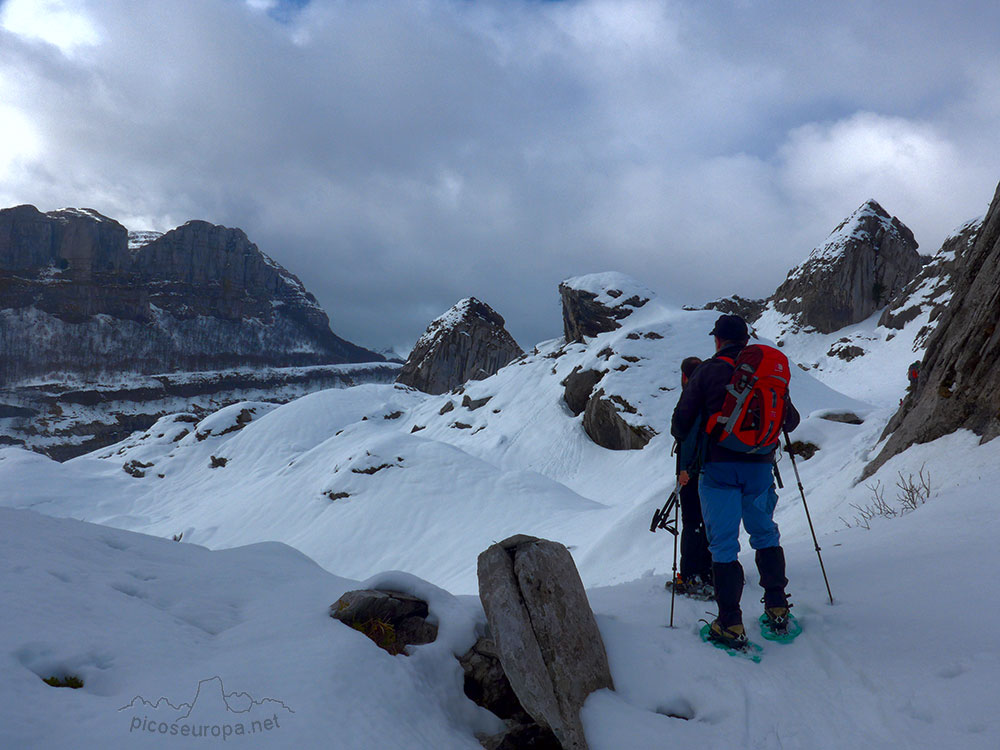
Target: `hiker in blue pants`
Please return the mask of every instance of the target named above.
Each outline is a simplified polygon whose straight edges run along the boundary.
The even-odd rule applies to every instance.
[[[775,449],[760,453],[743,453],[727,449],[709,438],[699,484],[701,503],[713,565],[713,579],[719,614],[710,627],[709,638],[739,649],[747,644],[740,605],[744,576],[739,560],[739,528],[741,521],[749,535],[764,592],[765,614],[774,631],[781,632],[787,628],[789,603],[786,594],[785,560],[778,528],[772,517],[777,500],[772,471]],[[708,424],[708,417],[721,410],[734,369],[734,362],[749,340],[747,323],[737,315],[721,315],[710,334],[715,337],[716,355],[695,370],[674,411],[671,424],[671,434],[681,440],[696,423]],[[791,431],[799,424],[800,416],[789,399],[785,401],[783,429]]]

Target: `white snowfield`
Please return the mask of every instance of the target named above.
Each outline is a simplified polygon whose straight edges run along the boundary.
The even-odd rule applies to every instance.
[[[608,650],[616,688],[590,697],[582,715],[591,748],[995,748],[1000,746],[1000,720],[994,706],[1000,647],[985,629],[1000,616],[995,574],[1000,441],[980,446],[975,435],[958,433],[895,457],[869,482],[855,484],[891,413],[834,391],[795,367],[791,394],[804,419],[792,439],[814,442],[820,451],[799,466],[836,602],[830,607],[789,460],[780,462],[785,485],[776,515],[783,534],[792,599],[805,632],[791,645],[760,641],[755,622],[761,608],[752,551],[743,545],[748,584],[742,600],[749,632],[766,647],[759,666],[701,644],[696,633],[711,604],[677,598],[674,629],[667,628],[672,536],[648,531],[651,516],[673,487],[668,422],[679,393],[679,363],[687,355],[711,356],[713,313],[667,309],[654,299],[624,320],[622,328],[576,345],[548,341],[488,379],[467,384],[465,393],[430,396],[404,387],[373,385],[315,393],[283,406],[251,402],[228,407],[197,424],[172,415],[121,443],[61,465],[20,449],[0,449],[0,586],[3,592],[0,746],[455,748],[479,748],[475,734],[500,730],[499,721],[464,697],[457,660],[485,627],[474,576],[478,552],[515,532],[538,535],[566,543],[580,568]],[[442,629],[438,641],[395,658],[327,615],[327,607],[349,588],[382,584],[424,596]],[[562,380],[577,366],[610,370],[599,386],[633,406],[629,419],[659,432],[642,451],[609,451],[594,445],[562,400]],[[931,498],[903,516],[857,524],[878,480],[893,505],[898,477],[922,470],[931,477]],[[50,688],[41,679],[71,674],[85,682],[80,690]],[[821,416],[848,410],[864,418],[862,426],[828,421]],[[899,365],[895,399],[903,393],[907,360]],[[490,401],[475,410],[462,406],[463,396]]]

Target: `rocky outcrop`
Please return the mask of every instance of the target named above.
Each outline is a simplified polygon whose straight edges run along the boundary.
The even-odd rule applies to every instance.
[[[427,621],[429,611],[428,604],[419,598],[403,592],[370,589],[345,592],[329,609],[330,616],[362,632],[382,648],[394,654],[405,654],[406,646],[430,643],[437,638],[438,627]]]
[[[57,373],[94,380],[122,372],[145,373],[219,369],[236,366],[283,366],[382,361],[382,357],[341,339],[330,331],[328,317],[298,279],[259,250],[241,231],[194,220],[163,235],[129,233],[121,224],[90,209],[71,209],[42,213],[30,205],[0,210],[0,346],[7,356],[0,360],[0,384]]]
[[[601,388],[587,401],[584,413],[583,425],[587,434],[597,445],[612,450],[641,450],[655,434],[651,428],[633,425],[626,421],[622,413],[635,413],[635,408],[619,395],[607,396]]]
[[[700,309],[716,310],[723,314],[738,315],[750,324],[757,320],[767,305],[767,300],[745,298],[738,295],[733,296],[707,303]]]
[[[953,296],[956,276],[966,256],[973,246],[985,217],[979,217],[962,225],[945,240],[941,248],[883,312],[879,320],[879,325],[891,329],[901,330],[910,322],[929,310],[929,321],[917,335],[915,344],[919,347],[923,344]]]
[[[572,278],[562,282],[559,287],[562,304],[562,310],[565,338],[567,342],[582,342],[587,337],[594,337],[601,333],[616,330],[621,327],[619,322],[647,303],[653,294],[634,280],[623,274],[609,272]]]
[[[523,708],[539,725],[552,731],[564,748],[582,749],[587,747],[579,712],[588,695],[593,691],[613,686],[604,645],[576,567],[568,550],[561,544],[518,534],[490,547],[478,557],[478,575],[480,596],[504,671]]]
[[[917,387],[906,398],[886,429],[886,434],[891,434],[883,450],[864,472],[867,477],[890,458],[916,443],[926,443],[962,428],[969,429],[980,435],[983,443],[1000,435],[1000,185],[971,249],[961,261],[954,283],[954,293],[937,326],[929,337]]]
[[[434,320],[417,342],[397,378],[397,382],[431,394],[444,393],[470,380],[480,380],[489,377],[516,358],[523,355],[523,351],[505,328],[505,320],[488,305],[475,298],[465,298],[440,317]]]
[[[585,411],[595,386],[604,376],[606,372],[590,369],[583,370],[579,365],[560,383],[564,386],[564,401],[575,417]]]
[[[911,231],[895,217],[891,217],[875,200],[869,200],[837,227],[824,243],[813,250],[806,261],[791,271],[785,281],[772,296],[771,302],[777,311],[793,316],[800,326],[813,328],[823,333],[829,333],[862,321],[893,300],[920,271],[927,259],[917,253],[917,244]]]

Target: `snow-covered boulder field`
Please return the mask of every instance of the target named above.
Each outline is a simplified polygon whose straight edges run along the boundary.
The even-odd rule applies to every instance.
[[[997,747],[1000,725],[991,702],[1000,649],[982,630],[1000,615],[1000,599],[992,582],[1000,520],[994,509],[1000,447],[962,431],[894,457],[865,483],[857,483],[891,411],[845,396],[795,367],[790,392],[804,419],[792,437],[819,447],[798,465],[837,604],[830,606],[788,457],[779,464],[785,483],[776,513],[789,563],[790,591],[804,634],[792,645],[767,644],[759,666],[702,645],[696,634],[708,604],[678,598],[674,629],[667,628],[672,537],[649,533],[649,519],[673,486],[669,417],[679,394],[679,365],[684,356],[711,356],[714,312],[672,309],[652,297],[615,321],[620,327],[575,341],[549,340],[486,379],[435,397],[403,386],[373,385],[314,393],[285,405],[239,403],[199,421],[170,417],[112,447],[60,464],[17,448],[0,449],[3,621],[0,746],[201,746],[212,745],[477,748],[476,734],[497,732],[498,720],[465,698],[457,660],[486,627],[476,591],[476,556],[496,541],[521,532],[565,543],[579,569],[607,649],[615,690],[593,693],[581,713],[589,747]],[[438,640],[393,657],[326,613],[345,590],[381,584],[424,597],[439,628]],[[586,400],[600,391],[622,420],[650,436],[642,449],[612,450],[598,446],[566,399],[568,376],[588,370],[599,375]],[[209,727],[256,716],[263,728],[252,737],[159,737],[162,712],[196,697],[199,721]],[[899,506],[895,482],[928,474],[930,495],[912,511]],[[760,592],[745,542],[746,621],[753,625]],[[866,517],[878,491],[899,515]],[[80,677],[79,690],[50,687],[43,678]],[[589,290],[596,280],[584,276],[573,283]],[[862,424],[836,420],[850,411]]]

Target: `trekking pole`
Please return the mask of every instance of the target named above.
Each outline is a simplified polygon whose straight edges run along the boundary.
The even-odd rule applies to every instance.
[[[673,558],[670,617],[669,627],[673,629],[674,611],[674,605],[677,582],[677,563],[678,541],[678,532],[677,534],[678,525],[679,501],[675,503],[674,509],[675,513],[674,518],[674,539]],[[675,489],[675,492],[679,498],[679,492]]]
[[[786,449],[791,459],[792,464],[796,480],[803,502],[803,504],[819,561],[821,569],[831,605],[834,603],[828,579],[820,552],[820,548],[811,519],[807,504],[803,487],[792,450],[789,434],[786,429],[784,433],[786,440]]]

